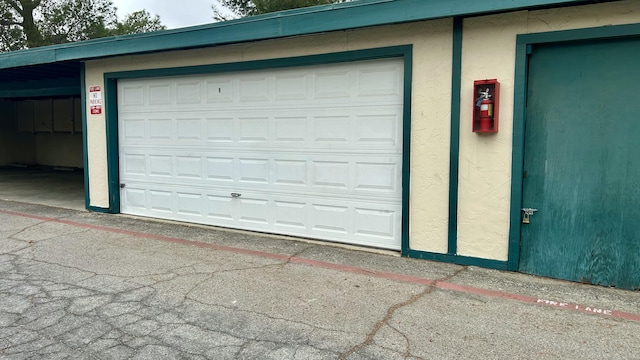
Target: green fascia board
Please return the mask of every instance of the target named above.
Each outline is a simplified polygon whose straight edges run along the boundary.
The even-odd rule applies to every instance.
[[[451,17],[460,17],[533,8],[595,2],[580,0],[492,0],[480,1],[458,0],[362,0],[358,1],[286,11],[223,22],[178,29],[98,39],[0,54],[0,68],[7,68],[69,60],[86,60],[114,56],[203,47],[279,38],[399,23]]]
[[[54,63],[58,61],[57,59],[56,52],[61,45],[52,46],[9,52],[0,54],[0,69],[12,68],[17,67],[39,64]],[[75,46],[82,46],[82,42],[78,42]]]

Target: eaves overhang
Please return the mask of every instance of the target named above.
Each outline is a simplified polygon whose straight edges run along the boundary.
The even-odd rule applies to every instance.
[[[116,56],[205,47],[305,35],[383,25],[451,17],[462,17],[544,7],[563,6],[599,2],[595,0],[486,0],[482,1],[470,0],[359,0],[351,2],[298,9],[197,26],[147,33],[104,38],[73,43],[43,47],[0,54],[0,69],[4,69],[43,64],[81,61]]]

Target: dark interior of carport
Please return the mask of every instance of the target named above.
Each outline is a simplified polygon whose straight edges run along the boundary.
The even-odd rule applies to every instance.
[[[84,209],[84,186],[83,135],[81,103],[81,62],[59,62],[56,63],[0,69],[0,199],[80,209]]]

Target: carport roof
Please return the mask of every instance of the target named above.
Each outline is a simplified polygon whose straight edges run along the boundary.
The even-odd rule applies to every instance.
[[[213,46],[310,34],[440,18],[477,15],[543,7],[573,5],[584,3],[604,2],[600,0],[487,0],[481,1],[459,0],[361,0],[352,2],[298,9],[210,24],[170,30],[105,38],[17,51],[0,54],[0,82],[12,82],[8,79],[30,78],[59,77],[61,71],[75,71],[81,61],[114,56]]]

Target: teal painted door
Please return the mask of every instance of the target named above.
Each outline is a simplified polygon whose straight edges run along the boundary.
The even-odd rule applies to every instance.
[[[523,185],[523,207],[539,209],[530,219],[530,224],[522,224],[521,237],[520,271],[549,277],[630,289],[640,288],[640,38],[623,40],[538,46],[534,47],[529,62],[528,88]]]

